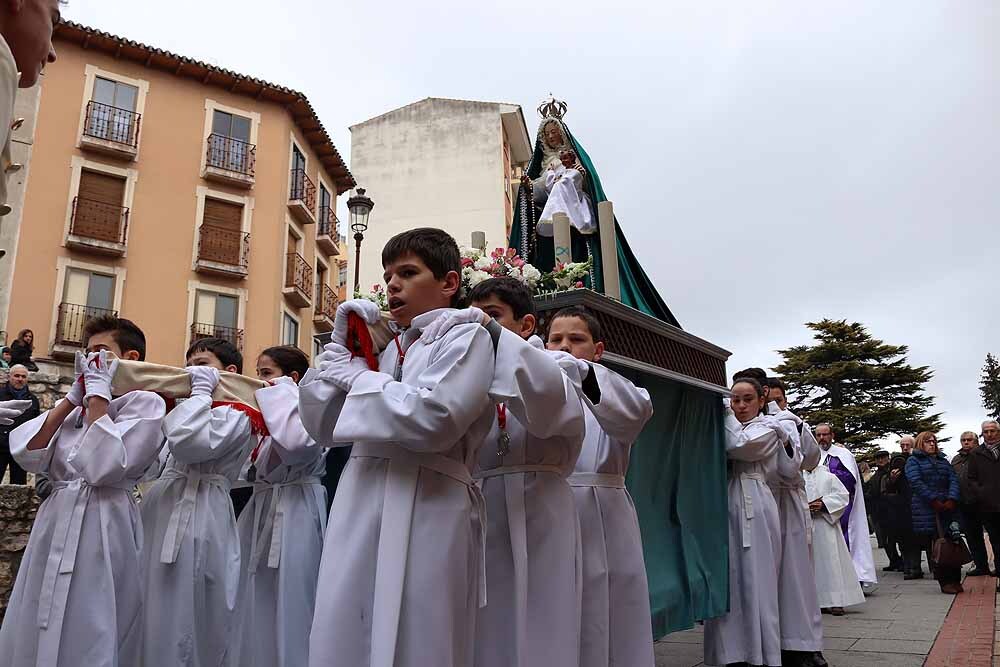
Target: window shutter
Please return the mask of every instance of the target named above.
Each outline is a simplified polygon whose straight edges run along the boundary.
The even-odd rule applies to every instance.
[[[231,230],[240,230],[243,212],[243,207],[242,205],[209,198],[205,198],[203,223],[209,225],[223,228]]]
[[[81,173],[78,194],[80,198],[120,207],[124,204],[125,180],[116,176],[84,170]]]

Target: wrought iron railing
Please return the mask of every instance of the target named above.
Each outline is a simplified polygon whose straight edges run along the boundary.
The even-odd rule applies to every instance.
[[[255,145],[223,135],[212,133],[207,140],[207,149],[206,162],[207,166],[234,172],[248,176],[253,177],[255,166]]]
[[[231,327],[202,323],[193,323],[191,326],[191,342],[206,338],[220,338],[228,341],[242,351],[244,343],[244,330]]]
[[[84,346],[83,333],[85,324],[92,318],[107,315],[117,316],[117,311],[108,309],[98,308],[82,305],[63,302],[59,304],[54,344],[59,345],[80,347]]]
[[[84,128],[84,135],[121,144],[136,148],[140,127],[141,115],[136,112],[93,101],[89,101],[87,107]]]
[[[315,307],[315,315],[325,317],[331,320],[335,318],[338,302],[336,293],[329,285],[323,284],[320,289],[320,292],[317,296]]]
[[[70,234],[77,236],[113,243],[124,244],[126,239],[129,211],[128,207],[110,204],[77,196],[73,201],[70,228]]]
[[[312,268],[300,254],[296,253],[288,253],[286,257],[286,266],[285,287],[298,289],[308,298],[312,299]]]
[[[316,234],[329,236],[334,239],[338,239],[338,233],[339,221],[333,206],[319,206],[318,229]]]
[[[316,187],[306,173],[304,169],[299,168],[291,170],[291,183],[289,200],[294,201],[302,201],[306,208],[310,211],[314,211],[316,204]]]
[[[202,224],[199,230],[198,260],[209,261],[247,269],[249,259],[250,237],[249,233],[208,224]]]

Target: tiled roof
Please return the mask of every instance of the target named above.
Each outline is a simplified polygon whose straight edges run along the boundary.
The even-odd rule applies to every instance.
[[[202,84],[224,88],[230,92],[283,105],[303,134],[329,175],[334,181],[339,195],[356,186],[356,181],[331,139],[307,97],[301,92],[213,65],[66,20],[56,27],[53,38],[76,44],[85,49],[93,49],[178,76],[197,80]]]

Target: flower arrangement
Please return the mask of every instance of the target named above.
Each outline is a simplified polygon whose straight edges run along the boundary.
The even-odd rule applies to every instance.
[[[376,304],[379,308],[380,311],[387,311],[389,310],[386,292],[384,287],[378,284],[374,284],[368,294],[364,294],[360,292],[354,293],[354,298],[361,298],[369,300]]]
[[[533,266],[519,257],[516,250],[512,248],[497,248],[488,255],[483,251],[475,248],[461,247],[462,277],[463,288],[467,292],[484,280],[495,277],[508,277],[513,278],[527,285],[530,290],[535,291],[542,277],[541,272]]]
[[[592,267],[592,258],[584,262],[558,263],[553,271],[543,275],[540,281],[538,292],[548,294],[577,289],[585,287],[584,280],[588,277]]]

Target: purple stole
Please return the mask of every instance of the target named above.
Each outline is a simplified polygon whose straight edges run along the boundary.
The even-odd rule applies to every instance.
[[[840,524],[849,550],[850,549],[849,528],[850,517],[853,507],[855,497],[856,485],[856,480],[850,470],[834,455],[831,454],[827,457],[826,464],[831,473],[835,474],[847,489],[849,493],[850,500],[840,520]]]

